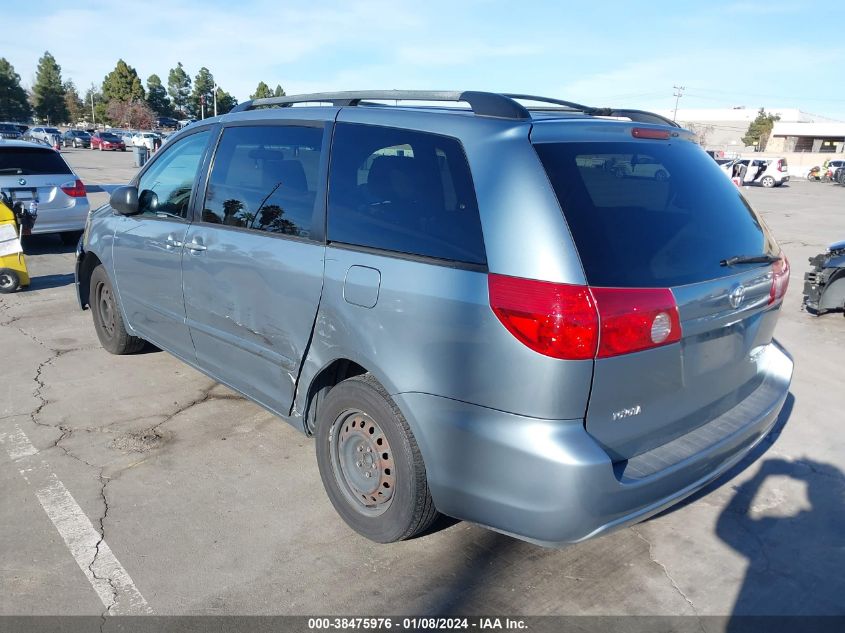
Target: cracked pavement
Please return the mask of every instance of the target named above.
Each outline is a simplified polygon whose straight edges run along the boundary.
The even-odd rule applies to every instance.
[[[525,614],[682,614],[691,615],[844,613],[845,517],[845,439],[838,416],[845,402],[840,380],[845,321],[839,314],[813,319],[799,310],[806,260],[830,241],[845,238],[845,188],[797,181],[787,188],[745,190],[787,250],[794,272],[776,336],[795,357],[796,367],[788,418],[750,458],[688,502],[645,523],[562,550],[547,550],[464,523],[444,524],[438,532],[413,541],[383,547],[360,538],[337,517],[321,488],[312,441],[258,407],[157,349],[126,357],[114,357],[99,348],[89,314],[77,310],[72,279],[73,252],[47,235],[30,241],[33,289],[0,299],[0,349],[8,364],[0,399],[0,442],[7,447],[18,427],[39,452],[16,460],[0,449],[0,614],[115,614],[140,604],[103,557],[112,555],[128,574],[151,613],[162,614]],[[92,578],[109,582],[111,599],[101,600],[22,474],[27,459],[41,465],[68,490],[98,535],[87,566]],[[130,156],[66,151],[70,164],[102,173]]]

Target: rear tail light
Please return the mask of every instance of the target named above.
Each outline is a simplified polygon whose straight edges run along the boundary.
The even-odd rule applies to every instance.
[[[573,360],[591,359],[595,356],[598,339],[598,318],[593,299],[588,287],[539,281],[491,274],[488,281],[491,308],[502,323],[517,339],[536,352],[556,358]]]
[[[491,308],[508,331],[529,348],[541,354],[561,359],[576,360],[611,357],[670,344],[681,340],[681,326],[677,305],[670,289],[639,289],[597,288],[540,281],[490,274],[488,279]]]
[[[656,288],[591,288],[598,309],[600,322],[600,340],[597,354],[597,358],[605,358],[666,345],[679,341],[681,337],[681,325],[677,305],[671,290]]]
[[[67,195],[74,198],[85,197],[86,193],[85,187],[81,180],[77,179],[76,180],[67,182],[61,185],[61,190]]]
[[[790,268],[787,258],[781,254],[781,259],[773,264],[773,276],[769,299],[769,305],[782,300],[786,293],[789,281],[790,273]]]
[[[786,172],[787,170],[787,165],[785,160],[779,158],[777,166],[777,170],[781,172]]]

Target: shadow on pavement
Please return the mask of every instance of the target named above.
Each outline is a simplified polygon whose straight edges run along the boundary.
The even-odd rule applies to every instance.
[[[728,631],[744,630],[744,623],[739,615],[845,615],[845,529],[845,505],[845,476],[837,467],[808,459],[789,461],[779,458],[772,458],[765,461],[753,477],[737,487],[734,497],[721,513],[716,528],[717,535],[733,549],[747,559],[748,567],[735,603]],[[805,484],[808,506],[800,507],[794,514],[787,516],[772,516],[783,504],[782,483],[786,478]],[[767,486],[767,494],[759,495],[769,478],[778,478]]]
[[[59,274],[43,275],[35,277],[31,277],[29,289],[32,290],[40,290],[60,287],[72,284],[74,283],[74,273],[65,273],[63,274]]]
[[[23,237],[22,244],[25,255],[35,255],[65,253],[74,253],[76,248],[78,237],[81,233],[81,231],[75,235],[77,239],[69,244],[64,243],[58,234],[27,235]]]

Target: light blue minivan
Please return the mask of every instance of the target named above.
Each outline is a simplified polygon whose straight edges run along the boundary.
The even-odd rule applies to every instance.
[[[112,354],[132,353],[150,342],[251,399],[314,438],[321,477],[335,509],[354,530],[375,541],[390,542],[421,534],[442,513],[547,546],[573,543],[651,516],[699,489],[738,462],[772,429],[789,391],[793,361],[772,337],[789,276],[788,262],[760,217],[685,130],[655,114],[633,110],[598,109],[549,98],[476,92],[408,92],[380,91],[277,97],[246,102],[224,116],[197,122],[174,136],[127,186],[113,192],[110,203],[91,213],[78,252],[76,279],[81,307],[90,307],[100,342]]]

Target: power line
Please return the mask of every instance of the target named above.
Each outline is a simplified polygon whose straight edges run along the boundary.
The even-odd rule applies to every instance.
[[[676,119],[679,99],[683,96],[683,92],[686,88],[683,86],[674,85],[673,88],[677,91],[672,94],[676,97],[673,119],[674,122]]]

